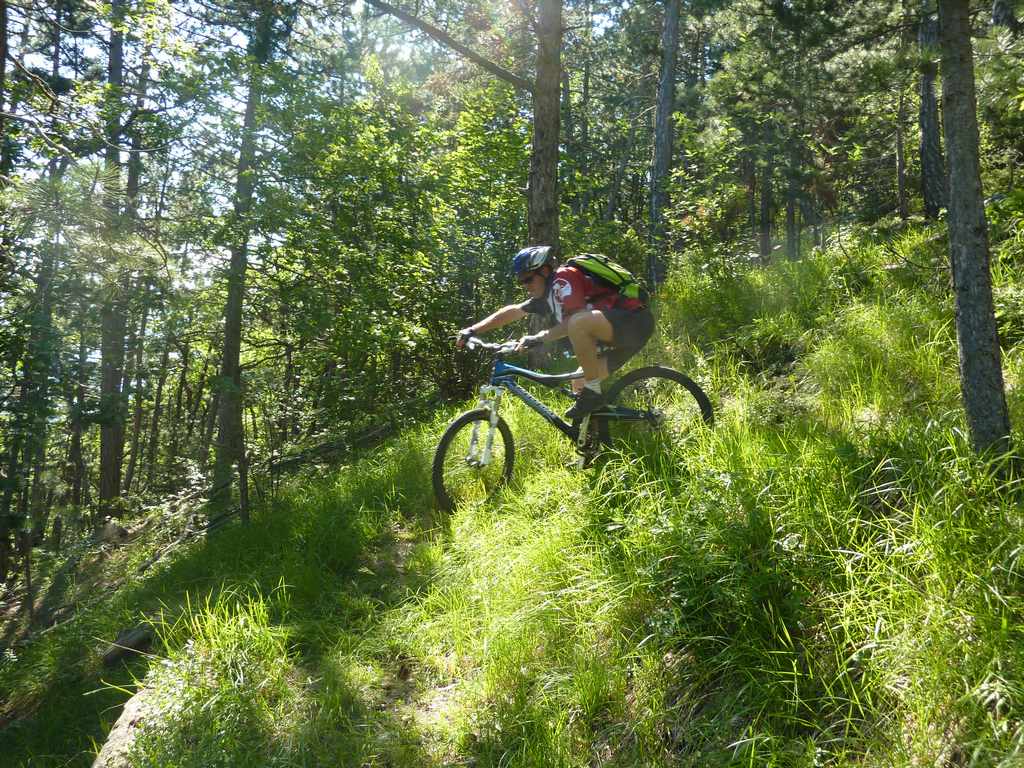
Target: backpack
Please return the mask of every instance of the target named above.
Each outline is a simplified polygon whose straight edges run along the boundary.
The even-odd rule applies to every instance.
[[[620,295],[626,298],[639,300],[645,304],[649,302],[649,293],[631,272],[604,255],[588,253],[578,255],[567,260],[566,266],[572,266],[579,269],[599,283],[606,285],[618,291]]]

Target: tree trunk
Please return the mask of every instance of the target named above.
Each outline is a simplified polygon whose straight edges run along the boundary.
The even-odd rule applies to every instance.
[[[228,278],[228,295],[225,309],[224,344],[220,375],[218,383],[219,405],[217,416],[218,434],[216,445],[213,484],[217,491],[212,498],[223,501],[230,495],[231,478],[241,452],[241,414],[242,402],[240,358],[242,318],[247,251],[245,244],[239,243],[232,248],[231,265]]]
[[[187,439],[191,439],[193,428],[194,414],[191,408],[192,392],[189,388],[183,412],[183,400],[187,386],[187,378],[191,353],[190,347],[187,342],[179,346],[179,359],[181,367],[174,397],[174,404],[171,411],[169,422],[170,444],[168,450],[168,458],[173,461],[178,455],[178,446],[180,437],[183,430],[187,430]],[[200,387],[204,384],[201,379]]]
[[[249,415],[250,428],[244,430],[243,433],[247,456],[251,454],[251,446],[259,443],[259,432],[260,426],[255,407],[251,403],[246,407]],[[264,436],[264,441],[268,446],[273,440],[273,434],[269,433]],[[400,386],[399,391],[405,391]]]
[[[196,386],[194,390],[190,387],[188,388],[187,405],[187,409],[189,413],[186,434],[188,440],[191,440],[196,428],[200,423],[199,414],[202,404],[204,391],[207,386],[207,378],[210,365],[210,357],[207,353],[203,358],[204,365]]]
[[[49,408],[49,382],[53,353],[52,304],[53,280],[57,267],[58,243],[51,241],[39,245],[41,258],[35,279],[36,285],[32,301],[28,337],[23,356],[18,401],[14,407],[7,437],[7,471],[0,503],[0,584],[6,576],[11,544],[10,535],[17,532],[29,509],[30,489],[28,479],[30,467],[35,469],[34,501],[39,499],[42,465],[44,459]],[[37,513],[39,509],[33,504],[32,512]]]
[[[101,386],[100,409],[100,477],[99,500],[105,514],[119,515],[112,502],[120,497],[125,434],[126,408],[121,389],[125,349],[125,335],[124,296],[127,286],[122,282],[120,294],[105,298],[101,310]]]
[[[250,521],[249,482],[249,468],[250,454],[247,447],[251,442],[255,441],[255,435],[251,435],[245,430],[243,417],[242,448],[238,462],[239,488],[239,516],[243,525],[248,525]],[[250,409],[251,422],[255,430],[256,420]]]
[[[284,401],[279,404],[278,431],[280,435],[279,442],[283,445],[287,443],[296,431],[293,420],[294,407],[291,401],[292,394],[297,390],[294,378],[294,370],[293,347],[292,343],[286,343],[285,348]]]
[[[317,378],[317,383],[310,407],[306,411],[311,415],[305,431],[307,437],[315,435],[319,427],[323,396],[328,387],[328,383],[338,370],[339,363],[337,359],[331,358],[325,364],[322,372]],[[355,366],[347,366],[343,361],[342,365],[351,370],[362,370],[363,365]],[[282,450],[286,444],[283,440],[281,446]],[[303,434],[297,429],[296,436]]]
[[[113,108],[110,110],[105,129],[106,146],[105,151],[105,169],[108,173],[117,177],[107,189],[105,199],[112,225],[119,209],[116,193],[120,185],[120,170],[121,106],[124,72],[124,36],[121,27],[125,9],[125,0],[111,0],[111,29],[109,41],[108,68],[108,78],[107,83]]]
[[[552,245],[557,250],[559,246],[558,157],[560,134],[560,108],[559,91],[561,67],[562,15],[561,0],[539,0],[537,27],[538,42],[535,85],[533,91],[534,131],[528,190],[528,243]]]
[[[799,256],[799,232],[797,219],[798,207],[798,190],[796,178],[791,168],[791,174],[788,179],[786,201],[786,251],[788,260],[796,260]]]
[[[680,5],[680,0],[665,0],[665,7],[661,40],[662,58],[656,113],[653,160],[652,164],[649,214],[650,220],[650,255],[648,267],[649,284],[653,289],[665,279],[665,210],[668,206],[668,192],[667,187],[671,171],[673,142],[673,115],[675,111],[676,75]]]
[[[29,507],[31,512],[32,525],[31,542],[33,546],[39,546],[43,542],[48,522],[49,506],[47,502],[48,492],[45,480],[45,442],[38,441],[36,447],[36,453],[33,459],[33,476]]]
[[[981,184],[975,86],[968,0],[939,0],[942,64],[943,122],[949,161],[949,202],[948,221],[951,265],[955,302],[961,389],[973,447],[978,452],[1006,452],[1010,446],[1010,426],[1001,367],[1001,359],[992,295],[987,227]]]
[[[789,139],[786,198],[786,251],[788,259],[794,260],[800,257],[800,235],[799,206],[802,187],[801,148],[799,136],[794,136]]]
[[[536,76],[533,93],[534,130],[528,188],[528,240],[530,244],[552,245],[557,255],[560,248],[558,158],[559,152],[561,107],[560,102],[562,28],[562,0],[541,0],[538,4]],[[528,353],[529,364],[535,367],[543,367],[547,362],[551,351],[536,347]],[[543,320],[534,314],[529,321],[530,332],[535,333],[543,328]]]
[[[61,515],[56,516],[52,527],[51,538],[49,547],[51,551],[59,553],[61,549],[62,538],[63,520]]]
[[[76,370],[76,382],[69,409],[71,416],[71,436],[69,454],[69,461],[71,472],[71,504],[79,509],[83,503],[83,487],[86,482],[84,461],[82,448],[83,426],[83,415],[85,406],[87,347],[84,332],[80,332],[78,359]]]
[[[47,517],[45,475],[50,403],[50,383],[55,343],[53,329],[53,280],[58,269],[61,245],[59,230],[52,228],[46,240],[35,249],[40,256],[26,355],[23,361],[22,406],[16,413],[14,423],[14,449],[9,482],[18,494],[17,517],[22,518],[28,513],[32,519],[32,532],[26,540],[29,546],[41,540]],[[61,6],[58,2],[55,11],[56,16],[53,55],[51,59],[51,74],[60,73]],[[52,181],[59,181],[63,166],[51,162],[47,174]],[[6,499],[0,514],[10,513],[10,503]],[[6,53],[6,8],[4,8],[4,48]],[[32,480],[29,489],[28,474],[30,467]],[[0,110],[3,99],[0,95]]]
[[[649,203],[649,187],[645,184],[646,178],[646,174],[642,175],[638,172],[634,171],[630,180],[630,193],[629,197],[632,208],[631,217],[637,222],[641,221],[645,218],[646,203]]]
[[[25,595],[23,602],[23,609],[30,625],[34,623],[35,593],[32,577],[32,563],[31,552],[32,548],[31,535],[29,531],[23,530],[18,532],[16,539],[19,552],[23,559],[23,572]]]
[[[51,78],[54,83],[59,82],[61,66],[61,55],[63,34],[64,28],[62,22],[63,0],[56,0],[54,5],[53,34],[53,52],[51,58]],[[62,175],[63,171],[61,167],[62,162],[67,162],[58,156],[53,156],[48,163],[48,171],[51,176]],[[57,136],[61,130],[61,117],[56,110],[52,110],[49,123],[50,131]]]
[[[909,216],[909,206],[906,183],[906,164],[904,140],[904,126],[905,112],[904,95],[901,88],[898,95],[896,122],[896,165],[897,187],[897,208],[900,219],[906,221]]]
[[[128,292],[128,274],[122,270],[121,279],[107,278],[101,309],[101,369],[100,491],[99,498],[102,513],[120,516],[120,510],[111,503],[120,496],[125,430],[125,405],[122,398],[122,383],[125,348],[125,302]],[[108,216],[108,237],[115,237],[119,214],[118,192],[120,184],[120,102],[123,83],[123,33],[120,25],[124,12],[124,0],[112,0],[107,83],[115,106],[111,109],[106,126],[105,166],[108,186],[105,190],[104,201]]]
[[[238,461],[239,483],[239,516],[243,525],[248,525],[250,521],[249,496],[248,457],[245,451],[245,440],[243,435],[242,448]]]
[[[130,131],[131,139],[127,168],[126,191],[126,205],[128,214],[132,219],[138,216],[139,193],[143,168],[143,157],[142,152],[143,142],[142,131],[135,125]],[[144,109],[149,82],[149,51],[147,50],[143,55],[139,80],[136,90],[137,94],[135,106],[136,110]]]
[[[273,7],[264,7],[250,43],[249,81],[240,152],[237,167],[233,211],[237,229],[236,240],[232,247],[228,279],[222,358],[217,389],[220,394],[218,417],[218,435],[213,476],[213,500],[222,502],[230,498],[233,472],[244,450],[242,432],[242,390],[240,358],[248,240],[250,228],[249,219],[255,190],[256,120],[262,97],[263,67],[270,59],[272,44]]]
[[[938,106],[935,94],[935,82],[938,70],[934,57],[938,28],[929,8],[929,0],[925,0],[922,6],[922,17],[919,30],[919,40],[921,52],[920,77],[920,109],[919,114],[920,138],[920,157],[922,172],[922,190],[925,217],[930,220],[936,220],[941,209],[947,205],[948,195],[940,134]]]
[[[12,534],[16,537],[21,521],[15,510],[15,497],[23,484],[24,470],[23,464],[24,426],[22,415],[28,408],[28,384],[24,381],[15,417],[15,422],[8,436],[7,457],[7,469],[3,493],[0,499],[0,585],[6,581],[10,562],[10,555],[13,551]]]
[[[771,258],[772,244],[773,210],[774,206],[773,191],[774,159],[770,144],[761,174],[761,181],[759,251],[762,264],[768,264]]]
[[[201,434],[202,439],[200,445],[200,449],[197,458],[201,475],[206,476],[209,463],[209,454],[213,438],[213,432],[216,422],[219,409],[220,391],[211,391],[211,395],[203,416],[203,430]]]
[[[575,166],[577,155],[576,139],[569,72],[563,69],[561,73],[561,115],[560,115],[562,139],[566,150],[566,156],[569,160],[565,169],[565,182],[562,186],[571,190],[573,211],[579,210],[579,191],[576,187],[575,180],[578,174]]]
[[[36,349],[31,352],[35,362],[32,371],[32,399],[28,434],[26,438],[25,462],[33,461],[33,480],[30,509],[33,520],[33,542],[40,542],[46,525],[44,474],[50,407],[50,378],[55,346],[53,323],[53,279],[60,266],[58,256],[61,246],[58,236],[54,233],[52,241],[45,246],[45,253],[40,271],[40,281],[37,292],[36,320],[33,324],[33,335],[36,340]]]
[[[143,302],[139,330],[134,350],[134,359],[135,387],[133,416],[128,465],[125,475],[124,484],[125,492],[130,493],[135,475],[140,445],[143,417],[144,392],[143,385],[145,375],[144,366],[144,354],[145,338],[149,308],[149,297],[150,287],[148,281],[143,292]]]
[[[6,75],[8,48],[8,8],[6,0],[0,0],[0,141],[5,140],[6,121],[2,114],[6,105],[5,99],[7,90]]]
[[[589,179],[591,171],[590,164],[591,157],[589,112],[590,106],[591,74],[591,47],[593,16],[592,2],[586,2],[587,20],[584,41],[585,48],[584,53],[581,94],[581,98],[578,112],[579,138],[577,145],[577,164],[584,179]],[[582,195],[578,195],[574,203],[574,213],[578,216],[588,209],[592,198],[593,186],[587,182]]]
[[[621,188],[626,175],[629,161],[634,149],[636,132],[636,123],[631,121],[627,140],[616,167],[609,190],[603,221],[609,222],[614,220],[620,204]]]
[[[170,349],[172,344],[172,336],[170,332],[165,343],[160,365],[157,386],[155,395],[145,462],[146,468],[146,488],[152,488],[154,479],[157,460],[157,448],[158,444],[163,392],[168,373]]]
[[[14,443],[22,452],[8,477],[13,480],[18,497],[18,514],[23,517],[29,506],[28,470],[31,464],[34,478],[31,493],[31,513],[38,518],[42,494],[42,466],[45,460],[50,395],[49,386],[54,347],[52,313],[53,279],[59,266],[57,258],[59,243],[55,240],[41,245],[42,258],[36,280],[29,339],[24,361],[21,406],[16,413],[14,429],[16,433]]]
[[[744,154],[741,161],[746,195],[747,219],[747,226],[751,237],[756,236],[758,231],[757,218],[757,167],[754,158],[749,154]]]
[[[7,124],[3,114],[9,109],[6,102],[7,84],[6,80],[8,52],[8,9],[7,0],[0,0],[0,185],[5,185],[11,169],[11,154],[7,138]],[[4,258],[4,254],[0,254],[0,258]]]

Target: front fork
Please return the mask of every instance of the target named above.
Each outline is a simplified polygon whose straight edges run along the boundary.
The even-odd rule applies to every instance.
[[[494,437],[498,422],[498,411],[503,388],[491,385],[482,385],[480,391],[479,406],[489,411],[489,423],[486,434],[483,438],[483,444],[481,448],[480,421],[474,421],[472,429],[468,453],[465,460],[470,466],[481,467],[488,466],[491,462]]]

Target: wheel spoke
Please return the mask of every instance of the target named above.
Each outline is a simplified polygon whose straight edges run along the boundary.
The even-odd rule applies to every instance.
[[[633,371],[612,389],[611,397],[615,405],[644,413],[648,417],[641,421],[631,420],[608,420],[611,440],[620,439],[638,440],[643,443],[656,442],[659,449],[666,449],[712,420],[710,404],[701,389],[685,376],[669,369],[652,368]]]
[[[482,463],[488,434],[490,430],[489,416],[486,411],[475,411],[463,415],[453,422],[443,436],[434,460],[433,476],[436,496],[441,507],[449,509],[460,504],[481,502],[490,497],[510,476],[513,457],[511,434],[502,420],[493,431],[490,459],[486,464]],[[472,442],[474,426],[477,432],[475,450]]]

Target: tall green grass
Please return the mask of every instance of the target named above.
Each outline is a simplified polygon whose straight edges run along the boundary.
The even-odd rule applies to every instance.
[[[1018,765],[1024,760],[1024,599],[1020,464],[980,462],[969,450],[960,408],[952,309],[943,272],[943,242],[928,228],[886,232],[844,230],[841,241],[798,262],[715,276],[679,270],[660,296],[660,333],[641,358],[684,368],[713,395],[718,419],[661,454],[627,446],[583,473],[564,469],[572,447],[520,404],[504,405],[518,445],[514,482],[493,500],[440,517],[432,508],[428,471],[433,446],[451,411],[354,464],[297,478],[245,528],[200,542],[145,581],[124,587],[105,610],[112,616],[143,605],[160,629],[161,645],[147,668],[134,670],[176,716],[144,727],[134,758],[139,765],[819,766]],[[73,749],[37,718],[17,725],[14,743],[21,763],[55,764]],[[1003,327],[1013,330],[1020,250],[998,242],[995,273]],[[48,656],[69,634],[29,650],[48,712],[60,713]],[[1005,333],[1004,359],[1014,423],[1021,423],[1021,347]],[[7,666],[4,681],[22,690],[31,685],[22,669]]]

